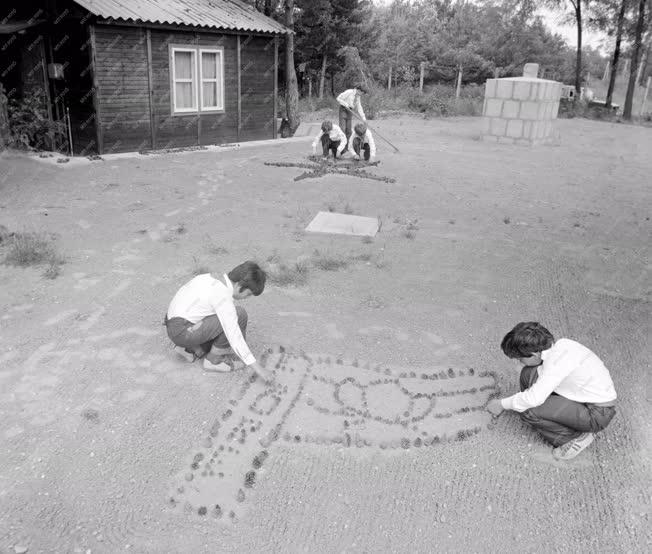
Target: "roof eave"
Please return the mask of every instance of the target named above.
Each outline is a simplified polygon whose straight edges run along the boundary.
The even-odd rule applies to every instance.
[[[250,28],[236,27],[222,27],[206,25],[193,25],[184,23],[153,21],[147,21],[131,19],[113,18],[105,18],[100,16],[96,16],[96,23],[104,25],[123,25],[145,27],[168,28],[180,28],[186,30],[199,31],[197,30],[223,32],[234,34],[251,33],[269,35],[282,35],[293,34],[295,32],[279,24],[280,29],[272,29],[266,30]]]

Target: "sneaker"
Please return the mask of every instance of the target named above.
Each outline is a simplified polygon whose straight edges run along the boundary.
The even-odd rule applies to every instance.
[[[594,441],[594,433],[584,433],[576,438],[558,447],[553,449],[553,456],[558,460],[563,460],[565,461],[573,459]]]
[[[232,371],[232,366],[224,361],[220,361],[217,363],[213,363],[206,358],[205,358],[203,362],[203,367],[205,371],[218,372],[228,372]]]
[[[187,349],[177,346],[175,346],[173,350],[175,353],[185,359],[187,362],[192,363],[197,359],[197,356],[191,351]]]

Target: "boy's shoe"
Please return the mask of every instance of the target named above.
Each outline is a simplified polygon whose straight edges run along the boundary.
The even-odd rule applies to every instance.
[[[205,371],[218,372],[228,372],[232,371],[232,367],[225,361],[219,361],[218,363],[214,363],[209,360],[206,357],[203,362],[203,367]]]
[[[184,347],[175,346],[173,350],[176,353],[187,361],[187,362],[192,363],[197,359],[201,357],[197,355],[192,351],[188,349],[182,348]]]
[[[594,441],[594,433],[583,433],[583,434],[559,447],[553,449],[553,455],[556,459],[565,461],[573,459]]]

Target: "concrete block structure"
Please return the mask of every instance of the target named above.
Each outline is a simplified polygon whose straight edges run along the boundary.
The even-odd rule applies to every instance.
[[[535,145],[550,142],[553,137],[553,122],[557,117],[562,89],[562,83],[537,78],[538,64],[525,64],[523,77],[492,79],[487,79],[485,87],[485,97],[483,111],[483,121],[482,138],[486,141],[513,144]]]

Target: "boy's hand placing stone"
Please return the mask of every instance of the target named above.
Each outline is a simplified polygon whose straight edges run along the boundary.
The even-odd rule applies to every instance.
[[[248,367],[254,371],[264,382],[269,383],[273,381],[274,379],[272,372],[266,369],[260,364],[257,362],[255,362]]]
[[[502,405],[500,400],[495,398],[495,399],[490,400],[486,408],[493,416],[497,416],[501,414],[504,409]]]

